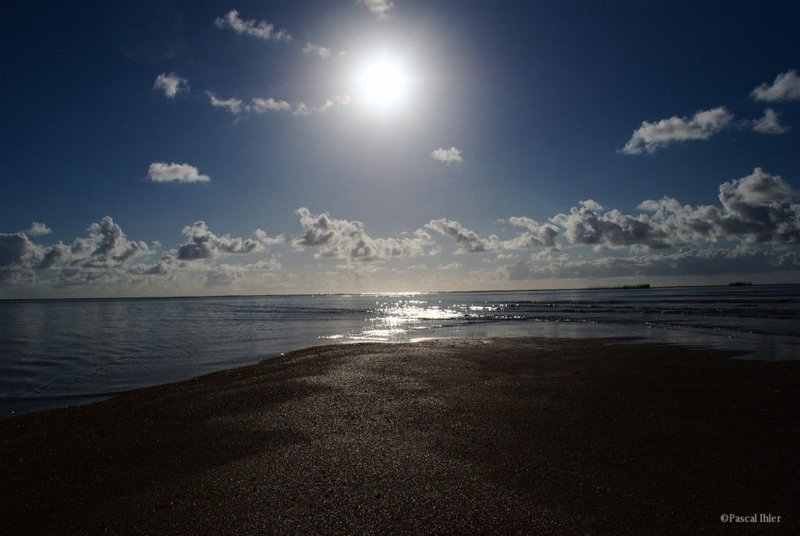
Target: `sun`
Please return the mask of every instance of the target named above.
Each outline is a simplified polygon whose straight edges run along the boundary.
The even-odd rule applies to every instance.
[[[359,78],[359,86],[363,97],[368,104],[381,108],[391,108],[401,103],[406,93],[408,84],[408,78],[401,63],[387,59],[380,59],[367,64],[363,69]]]

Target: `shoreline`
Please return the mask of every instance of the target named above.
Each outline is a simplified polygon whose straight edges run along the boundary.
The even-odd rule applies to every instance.
[[[767,534],[792,534],[800,524],[795,501],[800,493],[800,363],[731,359],[731,352],[632,343],[609,345],[602,340],[529,338],[477,340],[443,339],[412,343],[365,343],[318,346],[184,381],[132,391],[102,402],[15,416],[0,421],[0,474],[6,484],[0,492],[0,532],[7,533],[317,533],[332,534],[359,533],[728,534],[747,529],[746,523],[722,523],[721,514],[782,516],[781,521],[756,526]]]

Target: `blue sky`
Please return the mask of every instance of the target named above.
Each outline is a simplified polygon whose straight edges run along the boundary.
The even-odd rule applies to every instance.
[[[125,2],[3,2],[0,21],[0,297],[125,296],[578,287],[646,282],[653,284],[800,281],[800,150],[800,58],[790,2],[443,2],[367,0],[312,2]]]

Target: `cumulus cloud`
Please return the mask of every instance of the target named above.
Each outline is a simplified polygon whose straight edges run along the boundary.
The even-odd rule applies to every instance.
[[[222,99],[217,98],[216,94],[210,91],[205,91],[206,95],[209,97],[211,105],[214,107],[222,108],[231,113],[236,115],[241,113],[243,109],[241,100],[236,98]]]
[[[185,163],[182,164],[161,162],[155,162],[150,164],[148,171],[148,177],[151,181],[160,183],[167,182],[189,183],[210,182],[210,176],[201,174],[196,167]]]
[[[128,239],[119,225],[115,223],[110,216],[105,216],[98,222],[92,223],[88,229],[89,237],[84,239],[78,239],[74,241],[70,249],[73,256],[85,256],[86,260],[81,264],[85,267],[111,267],[120,265],[137,256],[150,253],[150,249],[144,241],[133,241]]]
[[[767,108],[763,117],[753,122],[752,125],[753,130],[759,133],[766,134],[782,134],[789,131],[790,127],[781,124],[779,118],[779,114],[770,108]]]
[[[494,234],[482,239],[475,231],[464,227],[457,221],[442,218],[430,221],[426,227],[452,239],[456,242],[457,248],[456,253],[495,252],[510,250],[518,250],[544,246],[549,247],[555,247],[555,239],[559,232],[558,228],[552,224],[540,225],[532,219],[525,217],[513,217],[508,220],[514,225],[525,227],[529,230],[509,240],[502,240]]]
[[[706,140],[718,133],[730,125],[733,119],[733,114],[724,107],[718,107],[713,109],[698,112],[690,118],[675,116],[655,122],[643,121],[641,126],[634,131],[630,139],[620,151],[624,154],[631,155],[643,154],[643,152],[654,153],[659,149],[676,142],[680,142],[692,140]]]
[[[509,247],[506,249],[523,249],[529,247],[540,246],[555,247],[555,238],[559,235],[560,231],[556,226],[548,223],[540,224],[531,218],[525,217],[510,217],[507,222],[515,226],[527,228],[528,232],[521,235],[510,242],[517,247]]]
[[[424,226],[452,239],[456,242],[458,248],[456,252],[457,253],[496,251],[500,248],[500,241],[498,237],[493,235],[487,238],[481,238],[475,231],[465,228],[457,221],[442,218],[433,220]]]
[[[321,58],[326,59],[332,57],[332,50],[328,47],[323,46],[315,44],[309,42],[303,47],[302,52],[309,54],[315,55]]]
[[[29,236],[40,236],[50,234],[52,233],[52,230],[44,223],[33,221],[29,229],[24,232]]]
[[[146,242],[128,238],[119,225],[108,215],[88,227],[86,236],[77,238],[70,243],[58,242],[50,246],[41,246],[30,241],[26,232],[0,233],[0,280],[8,286],[0,291],[10,291],[11,284],[20,289],[35,284],[42,288],[59,289],[85,288],[94,291],[115,293],[124,288],[131,290],[146,280],[154,284],[153,276],[176,287],[158,287],[167,292],[183,289],[188,292],[202,284],[204,275],[208,285],[227,284],[250,274],[261,280],[265,277],[272,278],[282,264],[274,257],[239,266],[215,265],[215,260],[229,255],[261,252],[269,247],[286,241],[284,236],[271,237],[261,229],[255,229],[252,238],[243,239],[226,235],[219,236],[210,231],[203,221],[184,228],[183,233],[187,240],[179,248],[161,253],[161,260],[152,261],[156,253]]]
[[[162,90],[168,99],[174,99],[178,92],[183,91],[189,91],[188,81],[174,73],[170,72],[171,73],[162,73],[158,75],[153,85],[153,89]]]
[[[715,242],[729,240],[738,240],[749,243],[795,244],[800,242],[800,206],[797,192],[779,176],[772,175],[757,167],[753,173],[745,177],[723,183],[719,187],[719,199],[723,207],[682,205],[674,199],[666,197],[658,201],[648,200],[639,205],[641,209],[652,212],[653,221],[666,233],[673,244],[681,244],[689,242]]]
[[[607,209],[592,199],[582,201],[567,213],[556,214],[543,224],[525,216],[515,216],[503,221],[527,230],[509,239],[502,239],[495,235],[484,237],[456,221],[443,218],[430,221],[425,227],[456,241],[456,254],[480,252],[503,252],[541,247],[553,249],[560,249],[559,239],[563,237],[568,246],[590,246],[597,250],[627,247],[634,248],[663,249],[695,243],[708,243],[735,241],[751,244],[760,243],[783,245],[800,243],[800,206],[797,192],[781,177],[772,175],[757,167],[751,175],[720,184],[718,198],[721,205],[684,205],[670,197],[644,201],[637,207],[644,212],[637,214],[625,214],[616,209]]]
[[[454,164],[463,162],[462,151],[453,146],[449,148],[438,148],[431,152],[430,155],[434,159],[447,164]]]
[[[784,73],[778,74],[772,84],[764,83],[757,87],[751,92],[751,96],[756,100],[770,102],[800,100],[800,76],[796,70],[791,70]]]
[[[617,210],[603,211],[603,207],[592,200],[580,201],[579,207],[572,207],[569,214],[559,214],[551,218],[551,222],[564,229],[567,238],[571,244],[611,247],[628,246],[636,244],[645,245],[654,248],[662,248],[670,246],[667,234],[646,215],[629,216],[623,214]]]
[[[291,36],[286,30],[280,29],[276,30],[274,25],[265,21],[245,20],[241,19],[237,10],[233,9],[225,15],[216,19],[214,24],[221,29],[230,29],[239,34],[247,35],[259,39],[269,41],[280,41],[287,42],[291,40]]]
[[[291,241],[296,250],[308,247],[320,248],[316,257],[326,257],[365,262],[383,261],[392,258],[421,256],[427,254],[427,249],[434,245],[430,235],[422,229],[416,230],[411,237],[393,238],[373,238],[367,235],[361,222],[331,218],[326,212],[315,216],[304,206],[295,211],[304,230],[304,235]]]
[[[0,269],[27,268],[29,269],[42,260],[44,253],[44,249],[32,243],[24,232],[18,233],[0,233]]]
[[[378,18],[383,19],[388,18],[388,13],[394,6],[393,0],[358,0],[358,3],[368,8],[371,13],[375,14]]]
[[[177,255],[178,260],[189,261],[204,259],[209,259],[228,254],[244,254],[264,251],[265,244],[273,243],[263,230],[257,229],[254,238],[243,239],[238,237],[232,237],[227,234],[219,236],[211,232],[204,221],[197,221],[193,225],[184,227],[182,233],[187,237],[187,241],[178,248]]]
[[[89,236],[75,239],[70,245],[59,242],[49,247],[38,246],[32,243],[24,233],[0,234],[0,267],[7,271],[21,271],[44,270],[53,268],[70,269],[107,269],[121,266],[137,257],[150,254],[150,249],[145,242],[129,240],[119,225],[115,223],[111,217],[105,216],[98,222],[92,223],[87,230]]]

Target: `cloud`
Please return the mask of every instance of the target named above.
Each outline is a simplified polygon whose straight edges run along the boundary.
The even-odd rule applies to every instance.
[[[784,73],[778,74],[772,84],[764,83],[754,89],[750,95],[756,100],[770,102],[800,100],[800,76],[796,70],[791,70]]]
[[[393,0],[358,0],[358,3],[368,8],[371,13],[375,14],[378,18],[383,19],[388,18],[388,13],[394,6]]]
[[[302,52],[309,54],[315,55],[321,58],[326,59],[332,57],[332,50],[328,47],[323,46],[307,42],[305,46],[303,47]]]
[[[554,247],[556,238],[561,231],[555,226],[550,224],[540,224],[528,217],[512,217],[507,220],[511,225],[528,228],[529,233],[524,233],[510,242],[518,244],[517,247],[508,247],[508,249],[523,249],[527,247],[540,246]]]
[[[258,261],[254,263],[244,265],[241,267],[247,270],[259,271],[272,272],[280,270],[282,267],[281,263],[274,257],[273,258]]]
[[[476,252],[497,251],[500,247],[500,241],[498,237],[493,235],[485,239],[480,237],[476,232],[464,227],[457,221],[440,218],[441,219],[432,220],[424,226],[452,239],[456,242],[458,248],[456,253]]]
[[[591,246],[597,250],[627,247],[636,248],[662,249],[692,244],[737,241],[748,244],[765,243],[784,245],[800,243],[800,205],[797,192],[779,176],[772,175],[757,167],[751,175],[723,183],[719,187],[720,205],[683,205],[675,199],[667,197],[644,201],[637,207],[644,212],[637,214],[625,214],[616,209],[605,209],[602,205],[591,199],[582,201],[567,213],[556,214],[543,224],[525,216],[515,216],[503,221],[527,230],[509,239],[502,239],[495,235],[484,237],[454,221],[443,218],[431,220],[425,227],[454,240],[457,246],[455,253],[502,252],[542,247],[560,249],[559,237],[564,237],[567,246]]]
[[[655,248],[662,248],[670,246],[667,234],[646,215],[628,216],[616,210],[604,212],[602,206],[592,200],[581,201],[579,207],[572,207],[569,214],[558,214],[549,221],[564,229],[570,244],[610,247],[628,246],[637,244]]]
[[[229,254],[245,254],[264,251],[264,245],[273,243],[263,230],[257,229],[254,234],[255,238],[244,239],[227,235],[219,236],[210,231],[204,221],[197,221],[193,225],[184,227],[182,232],[188,239],[177,251],[177,260],[190,261],[205,259],[209,259]]]
[[[214,107],[220,107],[235,115],[241,113],[243,109],[241,100],[235,98],[225,99],[219,99],[213,92],[205,91],[210,100],[211,105]]]
[[[654,123],[643,121],[641,126],[634,131],[630,139],[620,151],[624,154],[635,155],[645,152],[652,154],[659,149],[676,142],[681,142],[691,140],[706,140],[730,125],[733,119],[733,114],[724,107],[718,107],[713,109],[698,112],[691,118],[674,116]]]
[[[24,232],[18,233],[0,233],[0,269],[12,269],[31,268],[43,258],[44,252],[43,248],[32,243]]]
[[[782,134],[789,131],[790,127],[780,124],[779,118],[779,114],[770,108],[767,108],[763,117],[753,122],[752,127],[754,131],[764,134]]]
[[[169,99],[174,99],[178,92],[183,91],[189,91],[188,81],[174,73],[170,72],[171,73],[162,73],[158,75],[153,85],[153,89],[158,89],[163,91],[165,96]]]
[[[427,253],[426,249],[434,245],[430,235],[422,229],[416,230],[411,238],[373,238],[365,233],[362,222],[331,218],[326,212],[315,216],[304,206],[295,211],[304,230],[304,235],[291,241],[296,250],[308,247],[320,248],[316,256],[364,262],[384,261],[391,258],[423,256]]]
[[[608,257],[588,259],[583,258],[575,259],[564,258],[552,259],[543,262],[531,261],[522,261],[497,268],[500,279],[515,280],[562,279],[599,279],[615,277],[633,277],[707,276],[731,274],[755,274],[785,271],[792,271],[800,269],[800,259],[795,251],[785,252],[727,249],[702,249],[690,248],[671,253],[643,255],[624,257]]]
[[[328,99],[320,106],[310,107],[303,103],[302,102],[297,105],[294,110],[294,115],[305,116],[313,114],[325,113],[336,106],[346,105],[350,103],[350,97],[346,95],[337,95]]]
[[[453,146],[449,148],[438,148],[431,152],[430,155],[434,159],[447,164],[463,163],[462,151]]]
[[[271,111],[275,111],[278,112],[291,110],[291,106],[287,101],[279,100],[272,98],[253,98],[250,105],[247,106],[247,111],[259,114]]]
[[[206,175],[200,174],[197,168],[186,163],[182,164],[172,163],[168,164],[164,162],[155,162],[150,164],[148,171],[148,178],[153,182],[161,183],[168,182],[189,183],[210,182],[210,177]]]
[[[228,286],[241,280],[245,277],[243,273],[244,269],[238,266],[223,264],[215,267],[206,273],[206,287],[215,287]]]
[[[52,233],[52,230],[44,223],[33,221],[30,227],[25,233],[29,236],[40,236],[50,234]]]
[[[59,242],[49,247],[35,246],[27,238],[20,240],[19,236],[26,236],[21,233],[14,235],[2,235],[0,250],[0,266],[24,270],[43,270],[55,268],[98,268],[107,269],[121,266],[138,257],[150,254],[151,250],[144,241],[130,241],[110,216],[105,216],[98,222],[92,223],[87,230],[89,236],[75,239],[70,246]]]
[[[294,115],[301,116],[324,113],[336,106],[349,104],[351,98],[346,95],[336,95],[330,98],[326,99],[324,103],[318,106],[310,106],[302,102],[293,107],[289,102],[271,97],[265,98],[252,98],[249,104],[244,104],[242,100],[237,98],[220,99],[212,92],[206,91],[212,106],[222,108],[235,115],[242,116],[249,114],[262,114],[270,112],[290,112]]]
[[[281,29],[276,31],[275,26],[265,21],[259,21],[251,20],[245,21],[241,19],[237,10],[233,9],[222,17],[218,17],[215,21],[215,25],[221,29],[230,29],[237,33],[268,41],[279,41],[287,42],[291,40],[291,35],[285,30]]]
[[[551,224],[540,225],[532,219],[524,217],[512,217],[509,221],[514,225],[528,228],[529,230],[511,239],[502,240],[494,234],[482,239],[475,231],[463,227],[459,222],[442,218],[430,221],[426,227],[454,240],[457,245],[456,254],[483,252],[496,252],[510,250],[518,250],[544,246],[555,247],[555,239],[559,232],[558,228]]]
[[[89,237],[85,239],[77,239],[70,248],[73,255],[89,252],[81,266],[88,267],[110,267],[122,264],[139,255],[150,253],[150,249],[144,241],[132,241],[127,238],[119,225],[115,223],[110,216],[105,216],[98,222],[91,224],[88,229]]]

